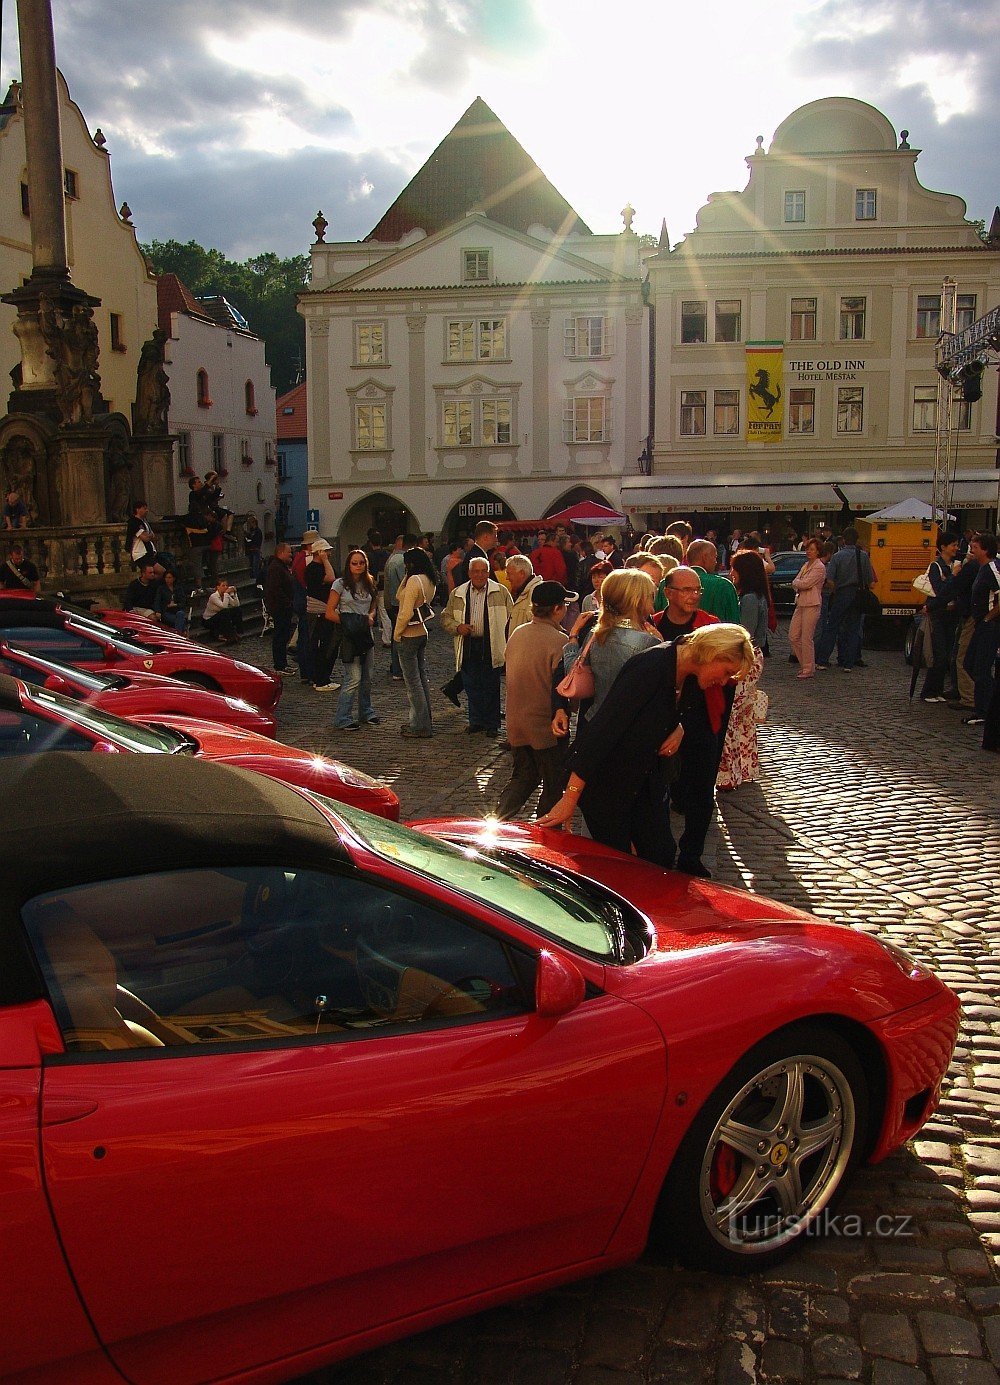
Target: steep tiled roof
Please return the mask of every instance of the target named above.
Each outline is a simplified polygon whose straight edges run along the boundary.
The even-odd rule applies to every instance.
[[[276,434],[279,441],[289,441],[305,439],[307,435],[307,382],[303,382],[276,399]]]
[[[555,232],[589,234],[591,229],[583,222],[485,102],[478,96],[365,239],[392,244],[417,227],[430,235],[459,220],[475,205],[493,220],[524,233],[535,223]]]
[[[170,336],[171,332],[171,313],[182,312],[203,321],[211,320],[200,306],[192,293],[175,273],[163,273],[157,279],[158,326]]]

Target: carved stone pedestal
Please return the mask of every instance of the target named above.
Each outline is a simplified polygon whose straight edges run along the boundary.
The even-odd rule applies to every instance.
[[[58,523],[64,526],[106,524],[105,452],[107,444],[107,432],[101,427],[78,427],[59,431],[49,446],[59,510]]]
[[[158,518],[174,512],[176,505],[173,481],[173,436],[164,434],[158,435],[146,435],[132,437],[131,449],[133,460],[133,496],[144,498],[153,516]]]

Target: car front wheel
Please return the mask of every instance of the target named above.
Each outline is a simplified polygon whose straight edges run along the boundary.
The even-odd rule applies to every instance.
[[[817,1028],[804,1027],[771,1037],[745,1057],[706,1103],[681,1145],[662,1194],[654,1230],[689,1265],[741,1274],[760,1270],[783,1259],[802,1235],[821,1226],[862,1146],[867,1122],[867,1085],[856,1054],[837,1034]]]

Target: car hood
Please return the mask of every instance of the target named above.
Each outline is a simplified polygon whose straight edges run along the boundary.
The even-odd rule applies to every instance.
[[[860,1012],[870,1016],[908,1007],[941,990],[943,985],[926,969],[915,966],[911,971],[870,936],[771,899],[658,867],[570,833],[540,829],[525,823],[507,823],[479,820],[426,820],[409,823],[414,828],[460,844],[508,848],[607,886],[643,912],[653,925],[656,939],[647,956],[632,966],[607,969],[608,985],[636,1000],[661,989],[669,972],[672,987],[681,983],[715,985],[722,965],[730,976],[738,975],[747,993],[758,987],[775,986],[789,1003],[848,985]],[[724,965],[719,950],[727,951]]]

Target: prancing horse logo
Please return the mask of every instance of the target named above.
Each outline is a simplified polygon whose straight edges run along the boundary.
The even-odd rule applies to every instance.
[[[781,398],[781,385],[775,385],[775,392],[771,391],[768,371],[761,368],[756,371],[756,383],[749,387],[748,393],[757,398],[766,412],[766,417],[770,418],[774,408]]]

